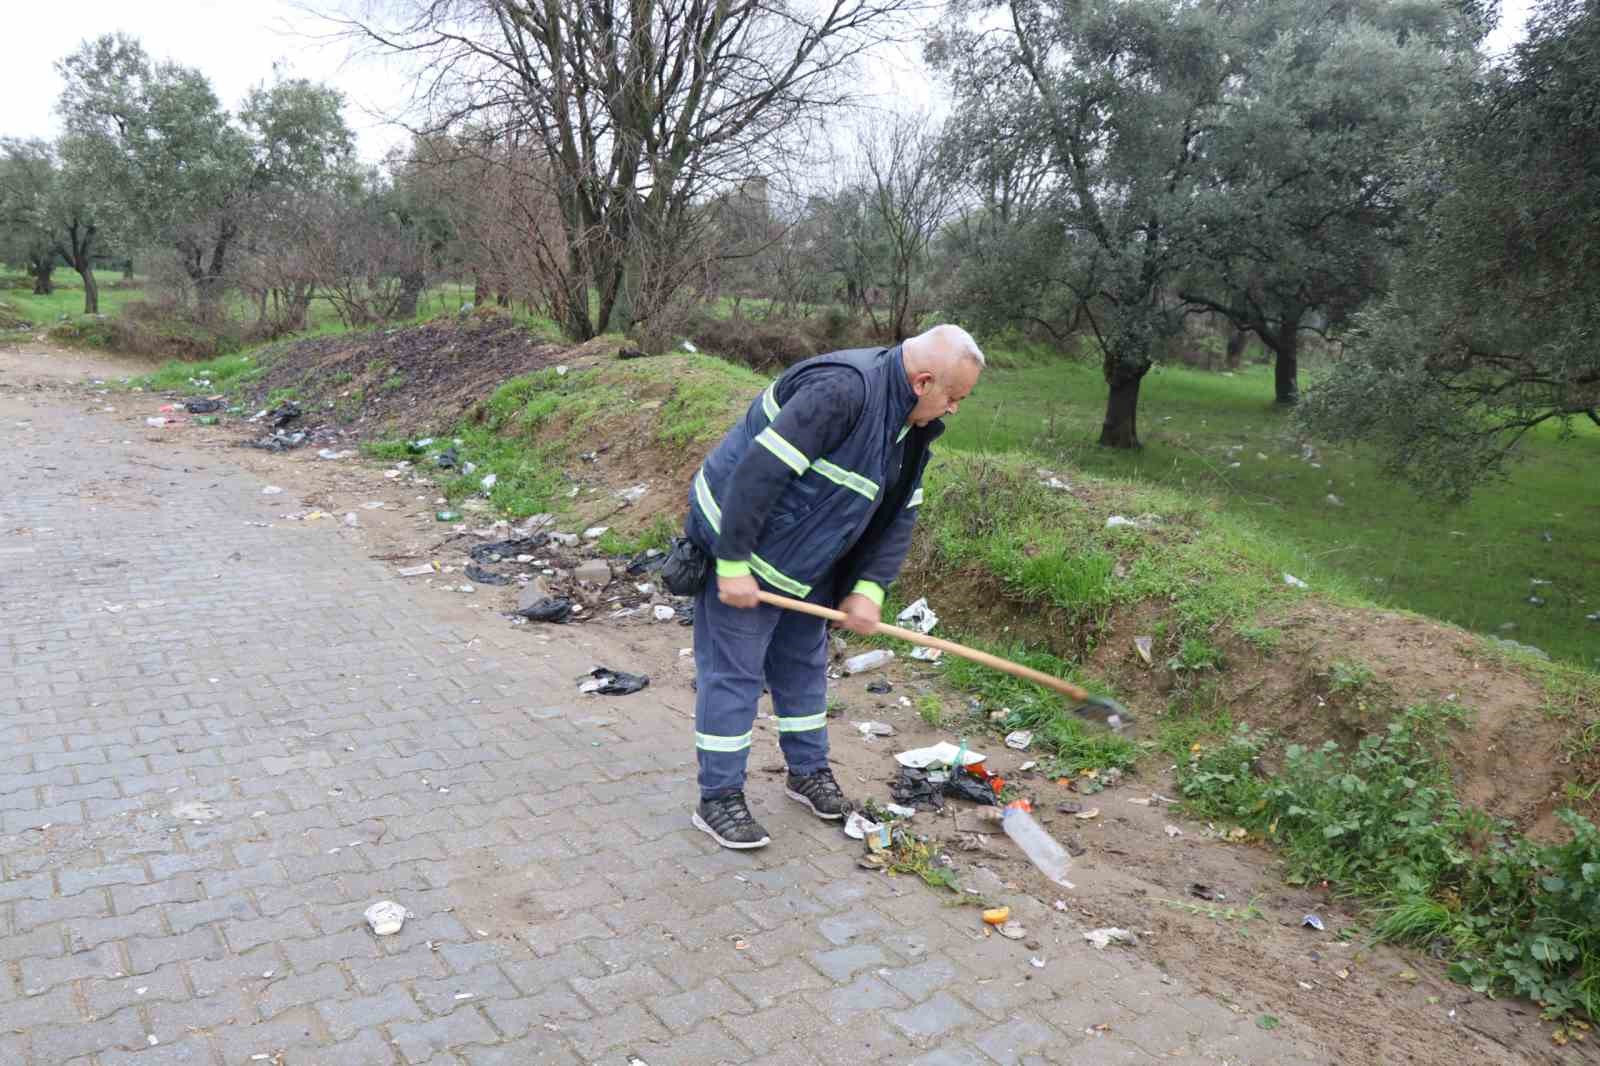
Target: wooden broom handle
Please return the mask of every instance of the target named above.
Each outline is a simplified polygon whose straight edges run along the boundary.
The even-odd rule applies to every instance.
[[[1085,690],[1067,681],[979,650],[951,641],[881,622],[875,626],[875,633],[891,636],[917,645],[938,649],[1060,692],[1080,702],[1088,701],[1091,695]],[[761,590],[757,593],[760,601],[779,607],[838,622],[845,620],[845,613],[827,607]]]

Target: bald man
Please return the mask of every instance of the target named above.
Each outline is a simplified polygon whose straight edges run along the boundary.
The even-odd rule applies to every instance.
[[[753,726],[764,685],[770,689],[788,772],[786,794],[822,819],[840,820],[851,808],[829,768],[826,710],[827,623],[759,602],[761,588],[839,608],[846,616],[845,629],[868,634],[878,621],[886,587],[896,578],[909,546],[930,445],[976,384],[986,360],[971,336],[955,325],[939,325],[892,348],[857,349],[826,354],[794,365],[763,393],[705,461],[692,482],[686,536],[715,561],[715,575],[697,595],[693,638],[697,673],[696,744],[700,798],[692,823],[727,848],[744,849],[764,847],[771,839],[749,810],[744,791]]]

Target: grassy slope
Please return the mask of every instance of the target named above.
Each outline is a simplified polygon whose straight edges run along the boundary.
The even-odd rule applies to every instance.
[[[1323,569],[1347,576],[1369,599],[1435,616],[1481,632],[1500,633],[1593,668],[1600,659],[1600,625],[1584,620],[1600,603],[1592,575],[1600,571],[1600,501],[1593,496],[1594,470],[1600,469],[1600,430],[1585,426],[1565,442],[1553,431],[1533,436],[1511,482],[1488,486],[1463,508],[1424,506],[1407,490],[1381,479],[1373,459],[1355,450],[1319,451],[1320,470],[1304,461],[1283,412],[1272,408],[1270,368],[1254,367],[1233,377],[1168,367],[1147,377],[1141,396],[1142,451],[1130,454],[1100,449],[1095,442],[1104,402],[1104,383],[1093,365],[1057,363],[989,372],[943,441],[963,450],[1027,451],[1098,474],[1131,479],[1213,498],[1223,513],[1245,519],[1271,537],[1300,545]],[[1525,601],[1535,592],[1547,602],[1541,608]],[[1343,499],[1343,508],[1326,502],[1330,492]],[[1553,584],[1533,587],[1535,577]]]

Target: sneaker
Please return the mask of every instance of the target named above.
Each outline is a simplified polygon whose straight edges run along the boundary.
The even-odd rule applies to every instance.
[[[807,805],[816,816],[828,820],[839,820],[853,809],[853,805],[844,796],[830,769],[825,768],[809,775],[788,774],[786,792],[789,797]]]
[[[771,841],[766,831],[751,815],[743,793],[738,792],[713,799],[703,799],[692,817],[692,825],[712,836],[722,847],[733,849],[751,849],[763,847]]]

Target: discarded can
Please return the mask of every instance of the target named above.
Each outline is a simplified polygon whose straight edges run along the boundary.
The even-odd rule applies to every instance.
[[[462,517],[460,512],[446,510],[437,512],[435,516],[437,521],[444,522],[453,522],[460,521]]]

